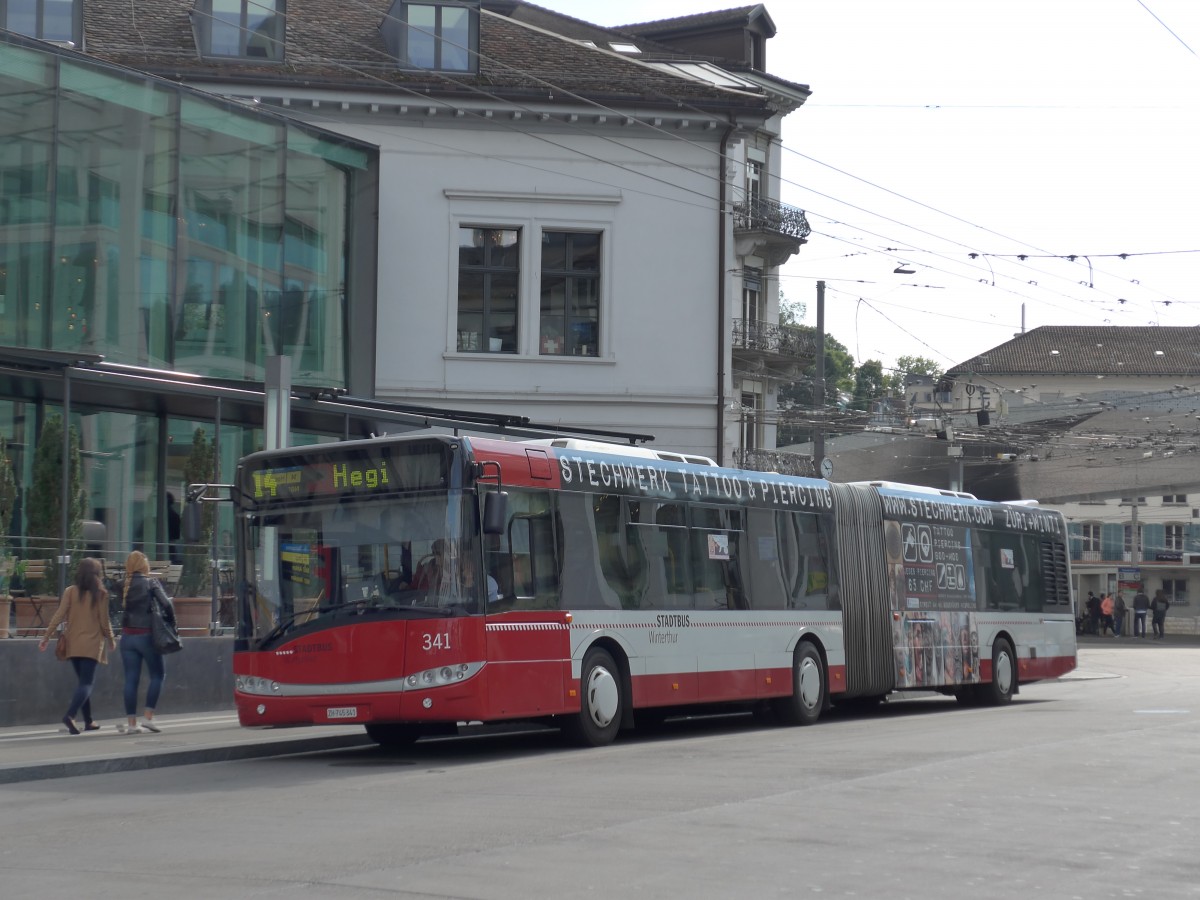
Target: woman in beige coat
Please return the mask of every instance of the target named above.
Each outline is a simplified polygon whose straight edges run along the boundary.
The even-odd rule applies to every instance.
[[[73,719],[82,709],[85,731],[97,730],[100,726],[93,721],[90,700],[98,665],[107,662],[105,649],[115,650],[116,645],[108,613],[107,591],[103,583],[100,561],[89,557],[81,560],[76,571],[75,583],[67,587],[39,645],[39,650],[45,651],[52,635],[60,623],[67,622],[64,632],[69,660],[76,673],[78,683],[67,712],[62,721],[72,736],[82,733]]]

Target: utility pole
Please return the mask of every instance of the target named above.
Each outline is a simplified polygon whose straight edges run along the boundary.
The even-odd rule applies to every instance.
[[[816,356],[816,376],[814,390],[814,408],[818,410],[816,428],[813,439],[813,464],[815,474],[819,475],[825,455],[824,411],[825,403],[825,335],[824,308],[825,282],[819,279],[816,284],[817,295]]]

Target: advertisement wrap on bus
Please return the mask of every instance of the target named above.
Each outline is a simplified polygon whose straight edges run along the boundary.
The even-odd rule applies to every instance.
[[[242,459],[232,493],[237,513],[236,701],[241,723],[248,726],[361,723],[375,740],[388,746],[455,730],[460,723],[529,720],[555,725],[580,745],[608,744],[620,731],[704,707],[744,707],[788,725],[814,723],[831,704],[877,702],[896,691],[932,689],[969,703],[1007,703],[1023,683],[1060,676],[1074,668],[1076,654],[1065,524],[1056,511],[889,483],[850,484],[717,467],[709,460],[638,448],[562,439],[524,442],[423,434],[261,452]]]

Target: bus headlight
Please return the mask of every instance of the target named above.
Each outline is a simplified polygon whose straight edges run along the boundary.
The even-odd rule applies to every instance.
[[[404,679],[403,686],[404,691],[443,686],[463,681],[471,677],[482,669],[483,662],[472,662],[438,667],[411,674]]]

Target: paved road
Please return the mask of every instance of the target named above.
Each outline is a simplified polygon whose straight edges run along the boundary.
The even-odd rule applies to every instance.
[[[544,733],[424,742],[402,753],[349,746],[273,757],[13,783],[0,787],[0,876],[6,897],[82,895],[92,897],[283,897],[519,898],[692,897],[1014,898],[1200,897],[1200,781],[1194,773],[1200,739],[1200,648],[1097,644],[1083,646],[1079,672],[1063,681],[1026,687],[1009,709],[969,709],[944,698],[897,701],[872,714],[840,714],[807,729],[763,729],[745,717],[674,724],[658,735],[625,739],[610,747],[574,752]],[[166,718],[167,734],[107,740],[131,756],[158,753],[168,740],[184,743],[192,726]],[[98,739],[50,734],[23,738],[45,748]],[[241,732],[260,743],[288,732]]]

